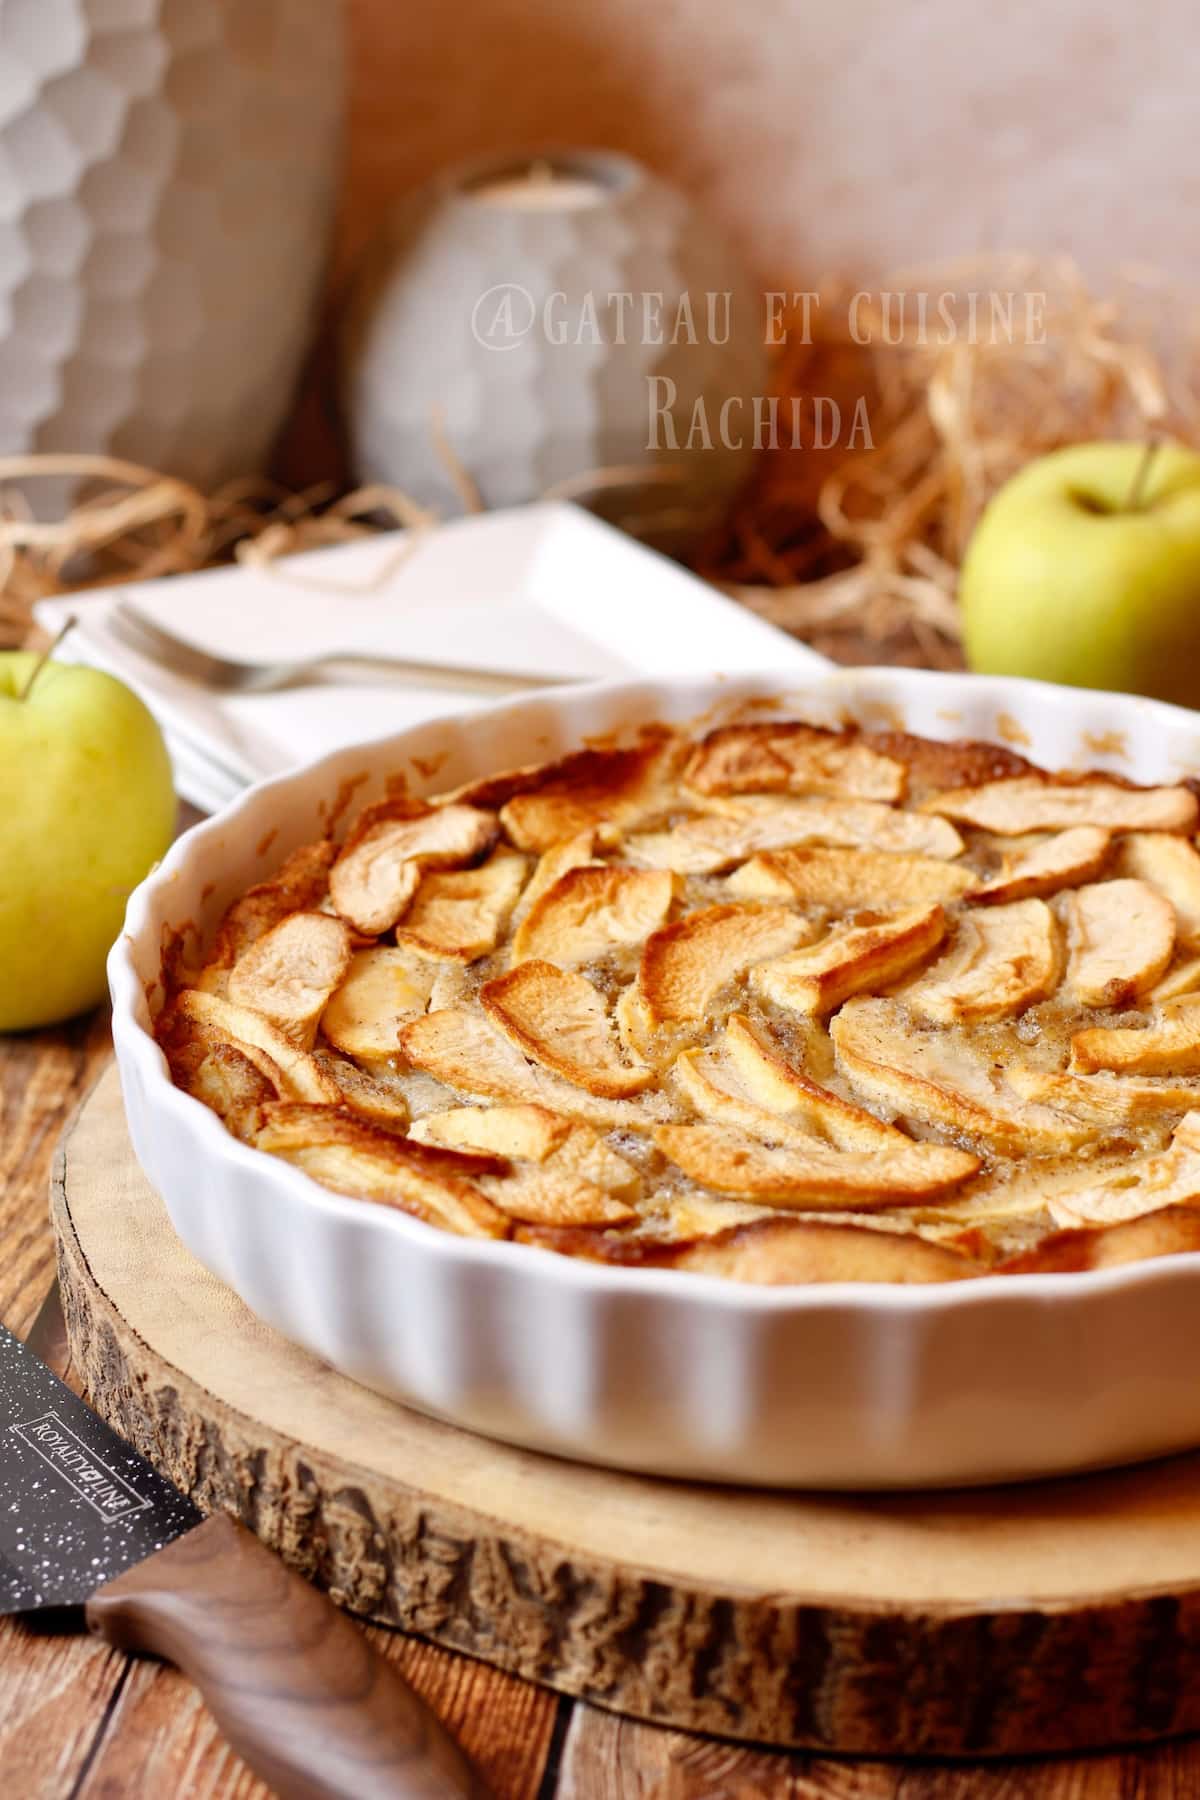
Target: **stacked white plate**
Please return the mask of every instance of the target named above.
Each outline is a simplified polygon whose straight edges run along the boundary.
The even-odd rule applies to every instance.
[[[108,669],[138,689],[165,730],[180,795],[205,812],[216,811],[247,786],[348,744],[482,704],[472,689],[409,686],[395,680],[324,681],[262,694],[214,694],[133,653],[109,631],[107,618],[119,598],[197,647],[228,657],[269,662],[348,650],[499,673],[529,672],[576,682],[635,675],[739,674],[768,666],[786,672],[826,667],[822,659],[672,563],[571,505],[541,504],[458,521],[417,536],[393,532],[259,566],[237,566],[42,602],[35,611],[40,624],[53,633],[71,613],[80,621],[60,655]]]

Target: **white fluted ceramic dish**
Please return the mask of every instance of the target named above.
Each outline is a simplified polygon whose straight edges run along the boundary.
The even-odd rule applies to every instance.
[[[410,729],[252,789],[217,817],[188,833],[131,899],[125,930],[110,959],[116,1045],[134,1148],[185,1244],[266,1322],[368,1386],[477,1431],[572,1457],[659,1474],[767,1485],[926,1486],[1034,1477],[1149,1457],[1200,1443],[1200,1253],[1091,1273],[997,1277],[919,1288],[854,1283],[770,1290],[677,1271],[610,1268],[523,1246],[460,1238],[383,1207],[336,1196],[285,1163],[242,1145],[204,1106],[172,1086],[149,1027],[164,930],[190,921],[210,929],[233,897],[314,834],[347,778],[369,772],[358,799],[379,794],[385,772],[436,768],[413,786],[429,790],[576,747],[583,736],[635,728],[642,721],[718,718],[747,696],[776,696],[781,712],[824,722],[886,723],[937,738],[1003,739],[1050,768],[1104,767],[1143,782],[1172,781],[1200,768],[1200,716],[1152,702],[1015,681],[898,670],[852,670],[679,683],[625,682],[516,701]]]

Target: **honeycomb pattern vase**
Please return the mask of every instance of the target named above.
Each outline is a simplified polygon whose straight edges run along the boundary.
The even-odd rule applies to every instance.
[[[0,453],[106,452],[174,473],[206,486],[262,467],[286,413],[314,322],[338,176],[343,102],[343,45],[340,0],[0,0]]]
[[[660,511],[709,500],[716,506],[744,477],[751,448],[751,408],[766,375],[762,304],[729,246],[681,194],[625,156],[572,151],[539,159],[498,159],[449,172],[398,206],[364,260],[346,319],[342,347],[344,409],[358,479],[393,483],[443,515],[462,510],[463,496],[436,444],[441,433],[490,506],[519,504],[560,486],[615,516],[656,504]],[[628,472],[614,509],[586,477],[599,470]],[[721,406],[730,397],[739,403],[721,431]],[[638,504],[636,488],[658,466]]]

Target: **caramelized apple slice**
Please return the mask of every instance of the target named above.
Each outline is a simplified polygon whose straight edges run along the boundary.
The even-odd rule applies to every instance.
[[[1094,1124],[1113,1126],[1147,1124],[1170,1114],[1181,1114],[1200,1106],[1200,1082],[1177,1082],[1115,1075],[1108,1072],[1085,1074],[1012,1067],[1005,1072],[1008,1084],[1021,1098],[1048,1105]]]
[[[601,993],[581,975],[532,959],[485,984],[479,995],[481,1006],[517,1048],[554,1074],[601,1097],[613,1099],[639,1093],[654,1077],[650,1068],[624,1060]]]
[[[717,994],[754,964],[810,940],[816,928],[784,907],[729,905],[702,909],[654,933],[647,942],[641,961],[637,986],[643,1024],[650,1031],[661,1024],[702,1020]]]
[[[350,1056],[367,1062],[388,1059],[398,1054],[400,1026],[426,1010],[437,971],[436,963],[404,947],[376,946],[354,953],[345,981],[327,1004],[321,1020],[322,1035],[332,1046]]]
[[[1192,843],[1178,836],[1158,832],[1130,834],[1121,840],[1119,871],[1123,875],[1139,879],[1150,884],[1170,901],[1176,913],[1177,939],[1184,948],[1194,951],[1200,949],[1200,856]]]
[[[491,1157],[467,1155],[411,1142],[375,1128],[334,1108],[277,1104],[266,1109],[266,1118],[256,1137],[257,1147],[292,1164],[326,1187],[346,1195],[390,1205],[460,1235],[498,1238],[508,1234],[509,1221],[479,1188],[474,1177],[503,1171],[504,1165]]]
[[[174,1016],[189,1021],[213,1038],[234,1044],[275,1085],[282,1099],[319,1104],[337,1104],[340,1092],[310,1054],[302,1050],[258,1012],[201,990],[186,990],[175,998]]]
[[[1198,812],[1197,798],[1185,787],[1128,788],[1097,777],[1076,782],[1052,780],[1032,774],[936,794],[921,804],[923,811],[940,815],[1004,836],[1089,825],[1113,832],[1187,832],[1195,829]]]
[[[345,976],[352,956],[350,932],[341,920],[320,912],[296,912],[287,917],[259,937],[242,953],[229,972],[227,991],[230,1001],[260,1013],[301,1049],[312,1049],[322,1010]]]
[[[904,988],[901,996],[912,1014],[938,1024],[965,1023],[1013,1016],[1053,992],[1062,970],[1061,938],[1056,920],[1044,901],[1032,899],[960,916],[950,948],[924,974]]]
[[[260,1122],[261,1107],[280,1098],[282,1078],[264,1056],[255,1061],[252,1053],[224,1040],[211,1040],[202,1032],[186,1029],[164,1033],[160,1041],[167,1057],[173,1083],[214,1111],[236,1136],[250,1142]]]
[[[1007,861],[1003,873],[977,887],[970,897],[978,904],[1000,904],[1028,898],[1044,898],[1060,890],[1092,879],[1100,873],[1111,852],[1113,837],[1111,832],[1095,826],[1079,826],[1060,832]]]
[[[630,749],[585,750],[538,769],[517,772],[506,780],[515,785],[501,807],[500,819],[511,841],[521,849],[541,853],[585,830],[603,826],[623,828],[661,808],[667,796],[666,782],[676,755],[673,740],[658,738]],[[504,790],[494,783],[475,788],[474,793],[498,794]]]
[[[1085,1073],[1102,1070],[1149,1075],[1200,1073],[1200,994],[1189,994],[1161,1009],[1157,1018],[1146,1028],[1093,1027],[1076,1033],[1072,1039],[1071,1068]]]
[[[383,1129],[404,1131],[408,1125],[410,1112],[406,1097],[390,1070],[364,1068],[354,1061],[323,1048],[317,1048],[313,1053],[321,1069],[337,1086],[343,1104],[358,1116]]]
[[[895,1128],[816,1082],[789,1060],[768,1033],[758,1034],[744,1016],[734,1015],[728,1021],[723,1041],[726,1054],[753,1099],[771,1112],[792,1117],[842,1149],[862,1149],[885,1145],[893,1139]]]
[[[1175,910],[1169,901],[1146,882],[1130,878],[1120,878],[1083,887],[1068,899],[1071,945],[1067,979],[1070,989],[1080,1004],[1097,1007],[1120,1007],[1131,1002],[1161,977],[1173,958],[1175,938]]]
[[[1200,1113],[1191,1112],[1181,1120],[1166,1151],[1133,1159],[1099,1177],[1085,1174],[1069,1186],[1056,1188],[1048,1197],[1049,1209],[1059,1226],[1120,1223],[1166,1206],[1193,1205],[1200,1201]]]
[[[601,1127],[643,1129],[656,1117],[669,1116],[669,1109],[659,1095],[637,1100],[603,1100],[542,1069],[532,1066],[518,1048],[489,1018],[470,1008],[450,1008],[422,1016],[401,1029],[401,1049],[409,1062],[458,1093],[510,1102],[533,1103]]]
[[[1146,996],[1146,1001],[1156,1006],[1163,1006],[1170,1002],[1200,990],[1200,956],[1183,959],[1170,968],[1150,990]]]
[[[570,870],[579,867],[602,866],[597,853],[599,847],[614,848],[619,841],[618,832],[600,827],[589,827],[552,846],[541,854],[514,911],[513,918],[516,923],[522,922],[535,903]]]
[[[976,876],[963,866],[931,856],[841,848],[811,847],[760,853],[727,877],[726,888],[740,897],[793,900],[804,905],[841,912],[868,910],[882,913],[961,899],[975,884]]]
[[[491,847],[499,831],[494,815],[463,805],[449,805],[402,817],[386,816],[368,817],[342,851],[330,872],[329,891],[337,912],[357,930],[371,937],[395,925],[416,893],[423,868],[456,866],[472,862]]]
[[[408,945],[426,957],[467,964],[493,951],[510,918],[525,881],[529,865],[525,857],[502,845],[480,866],[463,870],[434,870],[423,872],[413,899],[396,931],[397,945]]]
[[[503,1155],[517,1164],[507,1175],[488,1178],[482,1183],[489,1195],[511,1218],[548,1224],[592,1226],[629,1224],[638,1217],[628,1200],[640,1186],[638,1172],[603,1141],[593,1129],[540,1107],[459,1108],[423,1119],[410,1134],[415,1139],[467,1150],[484,1150]]]
[[[719,1126],[670,1124],[655,1128],[654,1139],[661,1151],[691,1178],[719,1191],[766,1205],[797,1208],[852,1204],[858,1208],[904,1204],[932,1197],[960,1184],[980,1168],[978,1156],[945,1146],[903,1140],[880,1151],[838,1151],[815,1140],[788,1139],[785,1143],[767,1144],[754,1137]]]
[[[901,913],[880,924],[832,932],[818,944],[756,967],[750,979],[755,989],[776,1004],[821,1017],[836,1009],[851,995],[883,986],[902,977],[930,957],[945,936],[946,920],[940,904]]]
[[[316,910],[327,895],[329,871],[336,854],[335,846],[327,839],[295,849],[272,878],[252,887],[230,906],[217,932],[211,967],[228,968],[258,939],[293,912]]]
[[[829,1142],[837,1148],[862,1151],[909,1143],[902,1132],[816,1083],[760,1039],[746,1018],[735,1014],[728,1022],[720,1047],[683,1052],[674,1066],[674,1079],[701,1118],[726,1121],[747,1131],[767,1135],[787,1128]]]
[[[640,943],[665,923],[675,893],[676,877],[667,870],[643,870],[604,865],[571,868],[530,908],[513,938],[511,957],[513,964],[529,959],[540,959],[566,967],[593,960],[614,947]]]
[[[412,1139],[451,1148],[480,1151],[509,1159],[515,1158],[541,1163],[563,1144],[576,1126],[573,1120],[536,1104],[528,1103],[483,1107],[458,1107],[424,1117],[411,1128]]]
[[[1024,1101],[1006,1088],[987,1056],[970,1048],[960,1033],[916,1028],[905,1006],[895,999],[860,998],[849,1001],[831,1022],[830,1031],[840,1068],[863,1094],[906,1116],[963,1133],[1023,1155],[1032,1146],[1065,1150],[1089,1141],[1089,1127],[1049,1108]]]
[[[901,798],[907,777],[904,765],[853,738],[800,723],[784,722],[734,725],[712,731],[694,751],[684,771],[683,784],[704,795],[773,792],[851,797],[889,802]]]
[[[760,852],[816,844],[921,853],[953,859],[963,851],[963,840],[947,821],[869,801],[839,802],[818,798],[783,800],[767,798],[725,802],[721,809],[687,818],[669,831],[639,833],[628,840],[627,851],[637,862],[694,874],[720,873]]]

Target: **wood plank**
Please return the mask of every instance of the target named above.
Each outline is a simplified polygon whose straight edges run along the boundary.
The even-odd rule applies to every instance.
[[[142,1795],[186,1796],[188,1800],[270,1800],[270,1792],[224,1742],[194,1688],[173,1669],[141,1662],[134,1666],[104,1727],[99,1747],[73,1800],[139,1800]],[[555,1696],[475,1662],[375,1627],[371,1637],[402,1668],[407,1678],[462,1744],[501,1800],[537,1800],[551,1741],[557,1705]]]
[[[46,1203],[50,1166],[63,1124],[111,1055],[111,1040],[106,1009],[78,1021],[45,1031],[0,1039],[0,1244],[0,1319],[21,1337],[26,1334],[54,1274],[54,1254]]]
[[[90,1750],[106,1713],[118,1694],[128,1667],[126,1658],[84,1635],[51,1635],[39,1626],[12,1619],[0,1619],[0,1791],[16,1800],[57,1800],[72,1793],[87,1763]]]
[[[577,1703],[566,1735],[555,1800],[1111,1800],[1192,1800],[1200,1790],[1200,1741],[1186,1739],[1149,1749],[1087,1758],[1056,1758],[991,1764],[869,1761],[774,1754],[649,1726]]]

